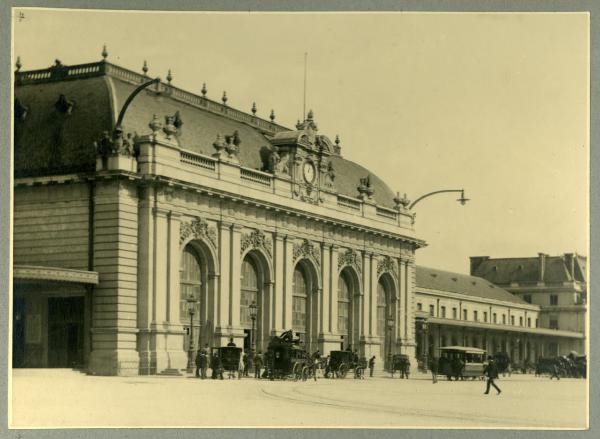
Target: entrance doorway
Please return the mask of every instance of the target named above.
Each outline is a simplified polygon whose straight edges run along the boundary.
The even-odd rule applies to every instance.
[[[13,361],[12,366],[16,368],[25,366],[25,300],[22,298],[13,298],[13,343],[12,347],[13,351]]]
[[[48,366],[57,368],[66,367],[76,368],[83,366],[83,347],[84,333],[83,329],[84,313],[84,297],[74,297],[70,298],[48,298]]]

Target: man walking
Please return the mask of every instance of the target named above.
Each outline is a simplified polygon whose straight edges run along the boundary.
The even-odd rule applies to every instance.
[[[484,368],[484,373],[487,377],[487,381],[486,390],[483,394],[488,394],[491,386],[493,386],[497,391],[498,396],[501,392],[500,388],[493,382],[498,376],[498,370],[495,362],[492,357],[488,357],[488,365]]]
[[[375,364],[375,356],[372,356],[369,360],[368,366],[370,370],[370,377],[373,377],[374,370]]]
[[[209,349],[208,348],[208,344],[206,344],[204,348],[201,351],[202,355],[201,362],[200,368],[201,366],[201,376],[202,380],[207,378],[208,358],[208,353]]]
[[[432,355],[429,366],[432,376],[432,383],[437,383],[437,377],[439,366],[439,361],[437,357],[433,356]]]
[[[551,374],[550,379],[555,378],[558,380],[560,380],[558,365],[554,364],[551,366]]]
[[[263,366],[263,362],[262,355],[261,351],[258,351],[254,358],[254,364],[255,378],[260,379],[261,377],[261,370]]]

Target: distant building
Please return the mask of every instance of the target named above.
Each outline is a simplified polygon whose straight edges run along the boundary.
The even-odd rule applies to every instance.
[[[540,252],[537,257],[521,258],[509,258],[471,257],[470,271],[472,275],[484,278],[496,285],[512,293],[526,302],[540,306],[539,327],[560,331],[568,331],[580,333],[584,335],[575,345],[566,345],[558,344],[551,349],[562,354],[568,354],[570,349],[581,353],[585,351],[585,337],[587,301],[587,280],[586,275],[587,257],[567,252],[561,256],[550,256]]]
[[[416,324],[417,358],[424,362],[433,355],[439,356],[439,346],[466,346],[484,349],[489,353],[503,352],[508,353],[514,363],[535,362],[539,356],[556,355],[556,346],[562,346],[561,353],[567,353],[584,338],[582,333],[566,330],[552,330],[540,328],[540,306],[529,303],[482,278],[417,266],[416,271],[416,307],[415,314]]]

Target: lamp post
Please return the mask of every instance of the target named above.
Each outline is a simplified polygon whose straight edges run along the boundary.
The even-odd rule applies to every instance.
[[[196,299],[191,295],[186,299],[188,311],[190,316],[190,325],[189,344],[188,357],[187,372],[192,374],[193,370],[193,349],[194,345],[193,324],[193,317],[195,313],[195,309]]]
[[[446,193],[459,193],[462,195],[456,200],[462,204],[460,205],[465,205],[469,199],[465,198],[464,193],[464,189],[449,189],[445,190],[440,190],[431,192],[423,195],[418,198],[408,206],[409,210],[414,208],[417,203],[424,199],[437,194]]]
[[[255,322],[257,315],[257,306],[254,300],[249,307],[250,309],[250,317],[252,322],[251,341],[251,348],[253,352],[255,349],[255,335],[254,337],[255,329]]]
[[[392,339],[394,322],[393,318],[388,318],[387,321],[386,321],[389,333],[389,338],[388,353],[387,358],[388,366],[388,370],[391,370],[392,366]]]

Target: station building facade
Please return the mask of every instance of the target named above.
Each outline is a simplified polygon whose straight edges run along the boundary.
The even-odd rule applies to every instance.
[[[208,98],[205,86],[198,95],[175,87],[170,74],[161,82],[103,60],[70,67],[57,62],[48,69],[15,72],[14,139],[12,355],[13,367],[83,367],[91,374],[120,375],[168,373],[186,368],[190,350],[204,345],[223,346],[232,338],[238,346],[264,351],[271,336],[290,329],[299,334],[308,352],[353,348],[366,357],[375,355],[381,368],[392,353],[408,354],[414,368],[447,344],[467,345],[508,352],[517,360],[563,351],[582,335],[571,329],[543,329],[543,305],[530,303],[483,278],[415,266],[415,251],[426,244],[415,234],[415,220],[407,199],[394,192],[373,173],[342,156],[342,143],[320,133],[312,112],[292,129],[276,122],[273,110],[268,119],[257,117],[254,104],[248,113],[229,107],[225,93],[220,103]]]
[[[415,327],[414,323],[415,251],[425,243],[416,237],[408,200],[397,195],[373,173],[342,156],[341,142],[320,134],[312,112],[293,129],[276,123],[273,111],[268,119],[257,117],[255,106],[247,113],[228,107],[226,94],[220,103],[206,97],[206,87],[197,95],[173,86],[170,73],[164,83],[113,64],[105,60],[69,67],[58,61],[49,69],[15,72],[14,130],[13,363],[15,367],[85,367],[91,374],[126,375],[161,373],[186,368],[191,332],[193,345],[223,346],[232,337],[238,346],[265,351],[270,336],[291,329],[299,334],[309,352],[351,348],[366,356],[386,357],[391,353],[405,353],[415,360]]]

